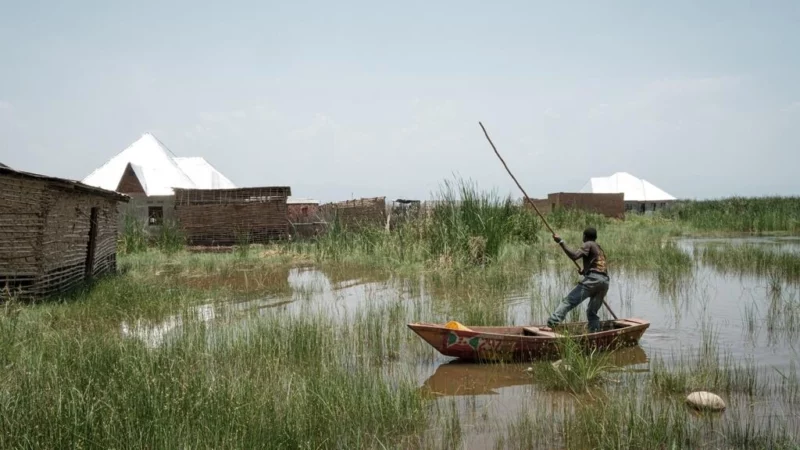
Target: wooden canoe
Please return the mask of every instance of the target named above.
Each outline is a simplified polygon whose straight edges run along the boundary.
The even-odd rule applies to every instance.
[[[601,331],[588,333],[586,329],[587,322],[577,322],[565,324],[550,332],[541,330],[541,326],[496,327],[470,326],[449,329],[445,324],[421,323],[411,323],[407,326],[443,355],[454,357],[469,361],[518,361],[550,358],[558,355],[558,342],[568,336],[578,342],[586,349],[595,348],[604,350],[627,346],[636,345],[651,323],[635,317],[601,322]]]

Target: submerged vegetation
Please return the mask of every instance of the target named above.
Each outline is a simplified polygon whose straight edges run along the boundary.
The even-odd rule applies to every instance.
[[[106,281],[77,304],[49,305],[27,309],[13,316],[0,315],[0,351],[4,367],[0,397],[3,419],[0,425],[0,445],[4,448],[33,446],[48,448],[100,447],[107,448],[259,447],[282,448],[348,448],[381,447],[425,428],[426,409],[411,377],[396,374],[390,382],[372,362],[393,353],[390,339],[400,339],[397,327],[374,327],[384,312],[357,316],[348,327],[323,314],[295,316],[267,315],[246,326],[211,326],[199,319],[192,308],[176,307],[180,332],[155,347],[137,339],[136,330],[102,326],[111,318],[100,312],[87,317],[82,313],[95,307],[118,315],[109,304],[128,302],[124,315],[136,320],[139,302],[182,303],[182,291],[136,288],[131,281]],[[358,353],[340,343],[363,343]]]
[[[0,409],[0,447],[181,448],[185,447],[348,448],[460,448],[480,434],[481,444],[501,448],[790,448],[796,438],[800,389],[795,344],[800,325],[797,253],[745,244],[684,241],[693,234],[726,235],[733,231],[798,233],[798,209],[795,199],[754,199],[680,203],[668,211],[648,216],[630,215],[622,221],[570,210],[557,210],[546,218],[571,247],[578,247],[584,226],[595,226],[609,261],[614,292],[609,302],[657,323],[645,336],[645,345],[672,348],[675,353],[647,350],[633,371],[619,365],[611,353],[583,353],[570,340],[563,344],[560,364],[534,363],[530,378],[521,369],[506,377],[498,366],[499,381],[464,397],[427,398],[419,384],[444,359],[405,327],[408,322],[457,320],[473,326],[542,321],[577,279],[575,269],[532,211],[509,199],[480,191],[473,183],[446,182],[428,210],[388,231],[380,226],[351,231],[337,222],[316,240],[263,246],[250,244],[242,237],[230,252],[196,253],[186,250],[179,229],[169,222],[155,232],[128,217],[119,241],[118,275],[41,304],[6,303],[0,310]],[[725,414],[698,414],[685,407],[685,395],[695,390],[714,390],[729,404]],[[707,305],[714,293],[707,276],[744,275],[759,281],[746,290],[730,281],[722,309]],[[739,322],[752,352],[780,352],[785,368],[743,358],[737,342]],[[442,380],[459,396],[458,383],[480,383],[453,364],[446,373],[467,375]],[[487,419],[489,407],[507,400],[518,406]],[[569,320],[582,320],[585,304],[571,312]],[[730,327],[725,335],[713,328],[716,319]],[[513,396],[492,397],[507,386]],[[757,338],[761,328],[768,330],[767,343]],[[699,320],[699,333],[690,321]]]
[[[535,373],[544,387],[548,389],[569,391],[574,394],[591,394],[591,389],[607,381],[609,373],[616,367],[610,362],[610,356],[608,352],[602,352],[598,350],[584,351],[576,340],[569,337],[559,343],[559,352],[561,359],[551,364],[546,363],[541,366],[540,370]]]

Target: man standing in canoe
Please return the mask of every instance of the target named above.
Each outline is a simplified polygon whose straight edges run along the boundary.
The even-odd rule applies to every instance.
[[[577,251],[570,250],[559,236],[554,234],[553,239],[561,246],[564,251],[572,260],[583,259],[583,269],[580,273],[584,277],[563,300],[547,321],[548,327],[553,328],[563,321],[568,313],[586,299],[590,298],[587,309],[587,316],[589,332],[599,331],[600,326],[598,312],[602,305],[609,288],[609,279],[605,254],[601,247],[596,243],[597,235],[596,229],[588,226],[583,233],[583,244]]]

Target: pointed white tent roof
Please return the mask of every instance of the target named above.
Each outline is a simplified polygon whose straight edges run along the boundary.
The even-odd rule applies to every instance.
[[[202,158],[178,158],[152,134],[147,133],[81,181],[86,184],[110,190],[116,190],[128,164],[130,163],[147,196],[173,195],[173,188],[199,188],[203,189],[218,188],[235,188],[234,184],[215,169]]]
[[[659,188],[645,180],[636,177],[626,172],[618,172],[608,177],[594,177],[579,191],[583,193],[624,193],[624,201],[653,201],[655,202],[676,200],[676,198]]]
[[[180,169],[193,181],[197,188],[202,189],[231,189],[237,187],[231,181],[209,163],[202,157],[176,157],[174,159]]]

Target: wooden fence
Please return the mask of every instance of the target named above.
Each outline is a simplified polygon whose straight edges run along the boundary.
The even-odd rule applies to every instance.
[[[258,187],[254,188],[222,189],[175,189],[175,209],[177,221],[189,245],[233,245],[239,243],[261,243],[289,238],[289,226],[286,199],[291,193],[290,187]]]

